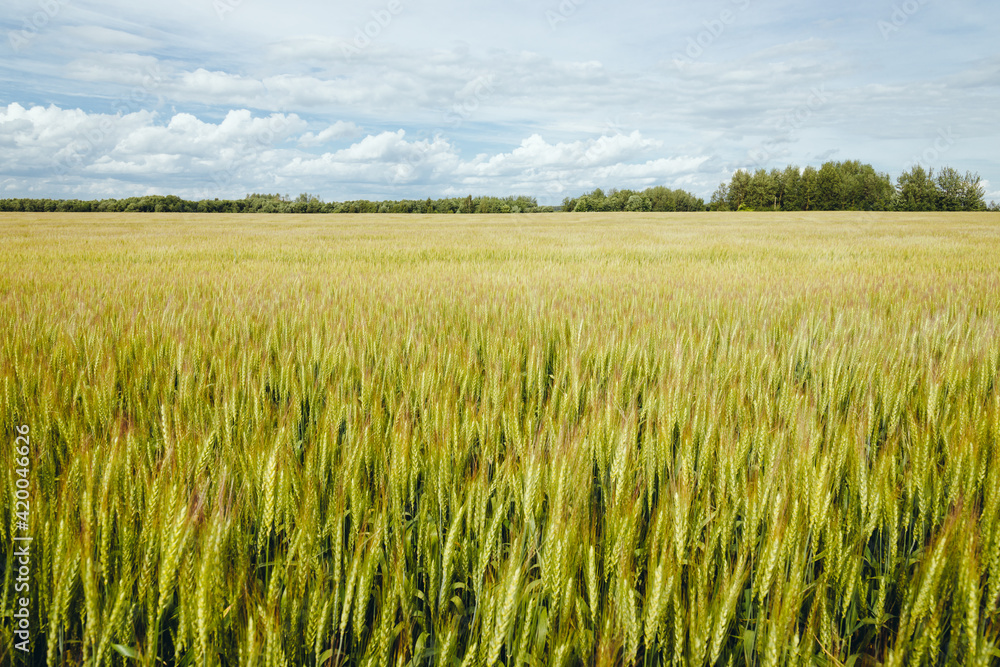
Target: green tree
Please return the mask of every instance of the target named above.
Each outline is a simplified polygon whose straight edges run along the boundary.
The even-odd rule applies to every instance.
[[[897,201],[897,209],[904,211],[932,211],[937,209],[938,193],[932,170],[926,170],[918,164],[899,176],[897,187],[898,196]]]
[[[730,210],[736,211],[744,208],[749,195],[751,176],[747,171],[741,169],[735,172],[731,180],[729,187],[727,201]]]
[[[714,211],[728,211],[730,210],[728,202],[729,190],[728,184],[724,183],[720,183],[720,184],[711,197],[709,205],[709,210]]]
[[[818,183],[819,177],[818,170],[812,166],[807,166],[801,174],[799,190],[799,199],[802,204],[801,210],[809,211],[817,209],[818,189]]]
[[[796,166],[789,165],[780,175],[782,200],[781,205],[782,210],[789,211],[802,210],[804,207],[804,202],[802,198],[802,181],[800,169]]]
[[[963,210],[972,211],[981,211],[986,210],[985,194],[985,190],[978,173],[967,172],[964,179],[962,198],[962,206]]]
[[[827,162],[822,165],[817,174],[816,179],[814,209],[819,210],[837,210],[843,200],[842,192],[843,178],[836,162]]]
[[[936,209],[942,211],[958,211],[963,209],[965,196],[965,181],[958,171],[950,167],[944,167],[939,173],[935,182],[937,187],[937,204]]]
[[[744,205],[749,208],[759,211],[768,210],[774,210],[778,208],[778,181],[775,177],[776,172],[770,173],[763,169],[757,169],[750,178],[747,188],[748,192]]]
[[[652,203],[649,198],[638,194],[633,194],[628,197],[624,210],[635,212],[646,212],[652,210]]]

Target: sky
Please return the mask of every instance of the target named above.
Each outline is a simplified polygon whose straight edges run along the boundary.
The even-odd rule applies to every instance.
[[[824,161],[857,159],[895,177],[917,163],[979,173],[986,184],[986,200],[1000,200],[1000,50],[996,37],[1000,6],[995,0],[844,0],[836,3],[742,0],[612,2],[608,0],[283,0],[149,0],[4,0],[0,32],[0,197],[100,198],[172,193],[188,199],[241,198],[249,193],[313,194],[329,201],[485,195],[529,195],[548,205],[599,187],[641,189],[657,185],[687,190],[706,198],[738,169],[820,166]]]

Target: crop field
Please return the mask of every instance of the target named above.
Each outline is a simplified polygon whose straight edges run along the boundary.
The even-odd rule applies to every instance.
[[[594,214],[484,216],[301,216],[0,214],[0,457],[3,588],[0,664],[153,665],[823,665],[1000,664],[1000,214]],[[20,609],[28,609],[27,634],[18,635]]]

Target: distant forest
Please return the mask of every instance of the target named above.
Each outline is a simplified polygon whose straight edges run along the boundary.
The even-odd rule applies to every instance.
[[[244,199],[187,201],[179,197],[154,195],[103,200],[0,199],[0,212],[156,212],[199,213],[396,213],[445,214],[543,213],[557,210],[575,212],[812,211],[999,211],[1000,207],[994,202],[987,207],[980,175],[945,167],[937,174],[918,165],[901,175],[894,184],[888,174],[878,172],[870,165],[855,161],[827,162],[819,168],[789,166],[783,170],[736,171],[729,183],[721,183],[708,204],[688,191],[657,186],[642,191],[613,189],[606,193],[600,188],[579,197],[564,199],[561,207],[539,206],[535,197],[519,196],[500,197],[484,196],[417,200],[324,202],[320,197],[304,193],[295,198],[279,194],[248,194]]]
[[[877,172],[871,165],[853,161],[824,163],[821,168],[788,166],[784,171],[773,170],[737,171],[728,184],[722,183],[711,198],[708,208],[714,211],[735,211],[744,210],[761,211],[856,210],[879,211],[969,211],[1000,210],[995,202],[988,207],[984,200],[984,188],[978,174],[965,173],[946,167],[937,174],[918,165],[901,175],[894,184],[888,174]]]
[[[168,213],[255,213],[274,214],[293,213],[302,214],[325,213],[414,213],[421,214],[553,212],[555,208],[539,206],[536,199],[531,197],[475,197],[416,200],[384,201],[361,200],[340,202],[325,202],[319,197],[306,192],[293,199],[287,195],[275,194],[248,194],[244,199],[234,200],[214,199],[210,200],[188,201],[172,195],[168,196],[151,195],[121,199],[84,200],[18,199],[0,200],[0,211],[59,212],[145,212]]]

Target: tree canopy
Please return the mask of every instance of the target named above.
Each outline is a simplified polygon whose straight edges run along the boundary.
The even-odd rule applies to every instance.
[[[629,211],[682,212],[705,211],[704,200],[684,190],[674,190],[661,186],[655,186],[640,192],[627,189],[621,190],[613,189],[607,195],[600,188],[576,198],[564,198],[562,210],[567,212],[614,211]]]
[[[745,170],[736,171],[728,184],[723,182],[711,197],[709,210],[798,211],[866,210],[871,211],[987,211],[980,176],[969,172],[963,174],[947,166],[937,175],[918,164],[899,176],[895,184],[888,174],[877,172],[871,165],[853,161],[824,163],[820,168],[789,166],[782,171],[758,169],[752,173]]]

